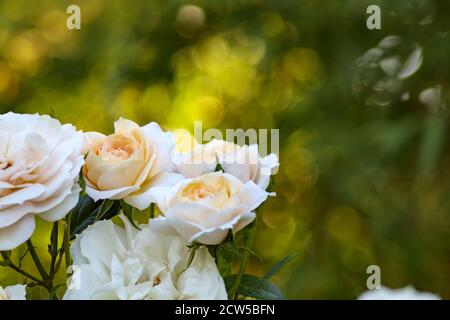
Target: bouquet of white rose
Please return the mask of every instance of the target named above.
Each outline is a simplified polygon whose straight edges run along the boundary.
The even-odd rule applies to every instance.
[[[115,132],[108,136],[96,132],[82,133],[69,124],[61,125],[59,121],[47,116],[8,113],[0,116],[0,248],[1,254],[0,267],[11,268],[24,276],[24,285],[41,286],[48,290],[49,298],[78,299],[237,299],[243,298],[280,299],[282,295],[278,288],[266,280],[245,273],[259,219],[257,209],[270,196],[276,195],[270,190],[272,177],[279,165],[277,155],[259,156],[258,145],[240,146],[230,142],[214,140],[206,144],[198,144],[188,151],[177,152],[173,134],[162,130],[155,122],[141,127],[130,120],[120,119],[115,122]],[[53,223],[49,244],[50,266],[44,266],[31,240],[35,227],[35,216]],[[25,243],[39,275],[26,271],[12,258],[11,251]],[[0,290],[0,299],[25,299],[25,286],[19,285]],[[68,284],[55,283],[55,276],[63,264],[67,266]],[[137,220],[147,222],[140,225]]]

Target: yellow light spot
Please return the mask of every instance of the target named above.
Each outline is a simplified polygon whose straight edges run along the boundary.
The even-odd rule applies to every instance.
[[[262,15],[262,30],[264,35],[268,37],[272,37],[276,36],[282,32],[284,28],[284,22],[282,18],[278,13],[274,12],[267,12]]]
[[[286,54],[284,58],[283,64],[285,72],[289,74],[295,79],[301,82],[312,81],[316,80],[319,75],[320,71],[320,59],[318,55],[314,50],[305,48],[296,48]]]
[[[11,39],[5,44],[4,48],[3,53],[10,66],[14,69],[29,74],[35,74],[38,70],[41,64],[42,47],[39,47],[38,39],[25,35],[21,36],[17,36]]]
[[[343,206],[335,209],[331,212],[329,217],[327,221],[327,230],[335,237],[340,240],[344,242],[354,242],[359,236],[361,232],[362,224],[361,218],[358,212],[354,209],[350,207]]]

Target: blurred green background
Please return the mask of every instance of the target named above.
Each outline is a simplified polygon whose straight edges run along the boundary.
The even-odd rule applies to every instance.
[[[74,123],[79,129],[112,132],[112,122],[122,115],[143,124],[156,120],[166,129],[186,128],[192,132],[194,120],[203,120],[203,128],[280,128],[280,169],[276,179],[276,195],[261,208],[264,224],[257,236],[255,251],[264,259],[252,261],[251,272],[261,274],[283,257],[294,252],[299,254],[273,279],[290,299],[353,299],[366,289],[366,268],[373,263],[380,266],[382,283],[388,287],[413,286],[450,298],[450,148],[448,125],[450,35],[450,2],[446,0],[350,1],[309,0],[287,1],[242,0],[190,1],[118,1],[114,0],[52,1],[0,0],[0,111],[52,114],[62,122]],[[382,30],[368,30],[366,9],[372,3],[381,7]],[[66,9],[71,3],[81,6],[81,30],[68,30]],[[49,226],[41,222],[33,239],[40,247],[41,253],[45,257]],[[0,284],[9,285],[22,279],[0,267]],[[32,269],[28,256],[24,261],[25,268]],[[15,253],[18,259],[22,248]]]

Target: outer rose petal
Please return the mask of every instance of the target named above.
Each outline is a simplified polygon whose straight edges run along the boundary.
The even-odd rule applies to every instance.
[[[71,210],[75,207],[79,199],[79,195],[81,188],[77,185],[75,185],[72,190],[72,193],[63,200],[60,204],[46,212],[39,214],[42,219],[52,222],[57,221],[61,219]]]
[[[361,294],[358,298],[358,300],[442,300],[439,296],[435,294],[427,292],[420,292],[410,285],[406,287],[397,289],[391,289],[383,286],[379,289],[373,290],[369,290]]]
[[[140,187],[133,186],[116,189],[112,190],[104,191],[100,191],[93,188],[87,185],[86,186],[86,193],[95,201],[97,201],[103,199],[108,199],[117,200],[122,199],[126,197],[133,192],[140,189],[138,188]]]
[[[221,216],[224,210],[220,210],[216,208],[201,203],[195,202],[179,202],[170,207],[164,213],[166,217],[175,217],[181,220],[184,220],[196,225],[201,226],[205,226],[205,222],[212,216]]]
[[[234,235],[235,234],[241,230],[249,224],[256,218],[256,214],[253,212],[248,212],[241,216],[241,217],[234,226],[232,230]]]
[[[198,242],[209,245],[219,244],[225,240],[228,234],[229,230],[232,230],[233,234],[235,234],[244,227],[253,221],[255,217],[254,213],[242,213],[237,215],[233,218],[217,227],[212,227],[208,229],[203,230],[200,232],[195,234],[189,239],[189,243]]]
[[[198,242],[207,245],[214,245],[219,244],[225,240],[228,234],[228,230],[217,229],[213,229],[210,231],[203,231],[199,233],[195,234],[189,239],[189,243]]]
[[[115,133],[124,134],[126,134],[135,129],[139,129],[139,125],[138,125],[134,122],[130,120],[120,117],[119,120],[115,121],[114,125],[115,131]]]
[[[9,300],[26,300],[26,285],[13,285],[15,286],[10,286],[5,288],[5,292]]]
[[[32,211],[33,206],[29,204],[25,204],[21,206],[14,206],[9,208],[2,211],[0,215],[0,228],[6,227],[13,224]]]
[[[195,274],[194,269],[188,269],[180,275],[177,286],[183,293],[184,299],[202,299],[217,300],[228,300],[223,280],[218,273],[213,270],[209,272],[201,274]],[[214,260],[208,253],[206,248],[202,247],[197,250],[194,259],[190,265],[194,267],[200,267],[204,265],[209,266],[214,266],[215,264]]]
[[[241,199],[243,203],[246,203],[249,209],[249,211],[253,211],[254,210],[262,204],[267,198],[269,194],[262,189],[257,186],[253,181],[247,181],[249,182],[245,183],[241,190],[239,194]]]
[[[164,132],[157,123],[153,122],[142,128],[148,140],[147,142],[155,145],[158,153],[158,155],[155,161],[154,166],[150,173],[150,176],[153,176],[162,171],[167,169],[170,163],[172,156],[173,151],[175,147],[175,141],[172,134],[169,132]]]
[[[0,251],[12,250],[29,239],[31,236],[35,228],[35,220],[34,215],[27,215],[20,220],[13,224],[5,228],[0,228]]]
[[[26,201],[30,201],[38,197],[43,194],[46,190],[45,186],[41,184],[32,184],[32,185],[16,191],[4,197],[0,197],[0,210],[8,207],[9,206],[21,204],[25,203]]]
[[[149,207],[151,203],[157,202],[155,198],[159,198],[161,193],[165,194],[169,188],[183,180],[185,180],[183,176],[179,174],[167,172],[162,172],[159,174],[146,185],[141,186],[141,189],[137,192],[131,194],[123,199],[126,203],[140,210],[143,210]]]
[[[270,154],[260,160],[260,175],[258,180],[257,181],[257,185],[264,190],[266,190],[269,185],[270,181],[270,176],[276,174],[278,170],[279,166],[279,160],[277,155],[275,154]]]
[[[156,233],[162,234],[165,235],[177,235],[177,231],[174,227],[168,220],[166,217],[159,216],[149,221],[149,228]]]
[[[98,143],[102,141],[106,138],[106,136],[100,133],[96,132],[86,132],[84,135],[84,139],[85,139],[83,147],[83,154],[87,154],[87,153],[92,146],[93,144]]]

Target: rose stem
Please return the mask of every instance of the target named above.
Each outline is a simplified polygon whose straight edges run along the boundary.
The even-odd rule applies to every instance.
[[[231,292],[233,296],[233,300],[237,300],[238,296],[238,291],[242,277],[245,272],[247,267],[248,261],[250,255],[250,251],[253,246],[256,230],[257,221],[256,219],[253,225],[252,225],[248,235],[247,240],[245,246],[245,248],[250,249],[244,251],[241,265],[240,266],[238,274],[237,273],[236,279],[232,288]]]
[[[6,263],[6,266],[10,267],[10,268],[26,277],[40,285],[45,287],[45,283],[41,280],[22,269],[14,264],[10,259],[5,252],[1,252],[1,254],[3,258]]]

